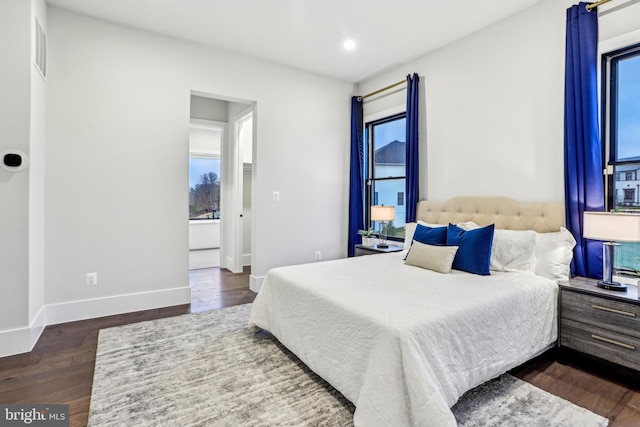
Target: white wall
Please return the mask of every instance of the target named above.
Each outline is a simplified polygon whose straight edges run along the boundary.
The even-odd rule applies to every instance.
[[[599,38],[600,42],[605,42],[614,38],[622,36],[632,32],[640,30],[640,3],[631,4],[632,0],[617,0],[617,1],[609,3],[598,8],[600,12],[599,19]],[[637,38],[633,41],[637,43]]]
[[[32,63],[31,68],[30,120],[30,135],[29,196],[29,321],[32,327],[44,327],[45,274],[45,150],[47,114],[47,89],[46,80]],[[47,7],[44,0],[31,0],[32,6],[32,12],[37,18],[45,33],[48,34],[47,19]],[[31,19],[32,58],[35,58],[35,19]]]
[[[189,226],[189,250],[212,249],[220,247],[221,227],[220,220],[199,220],[195,221],[190,221]]]
[[[32,64],[33,34],[36,15],[46,33],[47,27],[46,5],[43,0],[8,0],[0,3],[0,57],[4,58],[0,78],[0,152],[10,149],[19,149],[27,154],[30,166],[16,174],[0,169],[0,228],[0,286],[2,293],[0,300],[0,357],[10,354],[29,351],[35,343],[44,327],[44,151],[46,114],[46,84]]]
[[[204,127],[200,127],[196,124],[192,124],[189,133],[189,144],[191,152],[199,154],[205,154],[219,157],[221,153],[221,144],[223,129],[216,129]]]
[[[195,95],[191,95],[190,102],[190,117],[198,119],[203,119],[212,121],[227,122],[228,118],[227,112],[228,108],[228,103],[227,101],[200,96]]]
[[[343,242],[345,233],[348,150],[348,103],[352,84],[99,21],[51,7],[49,17],[50,38],[49,111],[47,151],[46,241],[46,304],[58,304],[145,292],[159,293],[188,287],[187,166],[190,99],[190,91],[256,101],[260,112],[257,159],[260,166],[255,177],[253,212],[257,222],[252,273],[261,278],[271,267],[313,260],[314,250],[322,249],[326,258],[339,258],[347,252]],[[84,287],[84,273],[96,271],[100,277],[98,286]],[[276,204],[271,201],[271,191],[280,190],[282,201]],[[178,292],[171,303],[183,303],[186,295]],[[323,233],[310,233],[315,228],[322,228]]]
[[[0,331],[28,326],[29,283],[29,169],[17,173],[13,173],[0,169],[0,234],[0,277],[3,296],[0,300]],[[29,153],[30,133],[30,102],[31,64],[30,57],[31,3],[23,0],[6,0],[0,7],[0,55],[2,62],[0,87],[0,152],[13,148]]]
[[[567,0],[546,0],[520,13],[427,55],[360,84],[359,92],[364,94],[402,79],[409,73],[418,72],[425,88],[421,93],[427,107],[420,112],[427,126],[420,134],[420,157],[421,165],[420,197],[440,200],[462,195],[502,195],[525,201],[563,201],[563,119],[565,34],[566,10],[575,2]],[[379,102],[389,109],[394,103],[384,99]]]

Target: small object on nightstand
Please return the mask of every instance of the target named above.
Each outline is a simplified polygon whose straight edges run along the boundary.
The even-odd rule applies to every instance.
[[[357,256],[388,253],[402,251],[404,247],[393,245],[389,245],[388,244],[386,248],[382,248],[377,246],[366,246],[358,244],[355,247],[354,255]]]
[[[621,245],[616,241],[631,242],[635,242],[640,241],[640,215],[636,214],[620,213],[594,212],[584,212],[584,222],[583,237],[590,239],[603,241],[603,279],[597,283],[597,286],[604,289],[616,291],[626,291],[627,286],[613,281],[612,277],[613,273],[614,248]]]
[[[381,221],[381,225],[382,231],[379,236],[383,239],[379,241],[377,247],[383,249],[390,247],[390,246],[382,242],[386,240],[386,234],[385,221],[393,221],[395,218],[395,206],[387,206],[381,205],[379,206],[371,206],[371,221]]]

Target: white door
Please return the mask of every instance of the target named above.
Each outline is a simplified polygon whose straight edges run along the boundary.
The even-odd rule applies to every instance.
[[[235,116],[231,120],[232,131],[225,151],[229,154],[223,156],[224,165],[223,172],[223,214],[224,228],[222,250],[222,265],[233,273],[239,273],[243,271],[243,260],[244,222],[243,213],[244,165],[246,158],[251,158],[250,152],[253,139],[253,106]]]

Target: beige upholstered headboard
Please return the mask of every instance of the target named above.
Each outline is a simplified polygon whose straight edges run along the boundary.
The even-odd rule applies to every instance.
[[[499,229],[522,230],[533,230],[539,232],[548,232],[557,231],[565,225],[565,217],[564,204],[560,202],[543,203],[539,202],[519,202],[509,198],[496,196],[498,197],[455,197],[445,201],[419,201],[417,208],[417,219],[432,224],[440,224],[457,223],[467,221],[472,221],[481,226],[493,224]]]

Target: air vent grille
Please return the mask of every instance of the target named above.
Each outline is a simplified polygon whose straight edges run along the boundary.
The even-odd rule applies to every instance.
[[[36,67],[44,78],[46,78],[47,68],[47,50],[46,35],[40,23],[36,17],[35,24],[35,54],[34,63]]]

